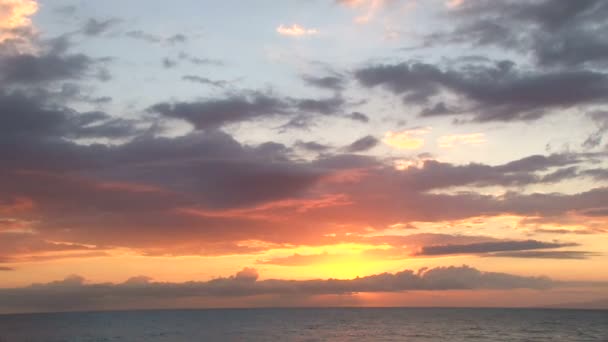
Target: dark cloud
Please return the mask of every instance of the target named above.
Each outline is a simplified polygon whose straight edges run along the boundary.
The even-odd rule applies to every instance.
[[[377,146],[380,141],[376,138],[372,136],[368,135],[357,140],[352,143],[344,148],[346,152],[352,153],[361,152],[367,151]]]
[[[346,84],[346,79],[340,75],[325,76],[321,77],[313,76],[309,75],[305,75],[301,78],[309,85],[317,87],[331,90],[336,91],[340,91],[344,89]]]
[[[547,156],[537,155],[527,157],[504,164],[495,166],[473,163],[462,165],[455,165],[434,160],[426,160],[420,168],[412,167],[408,168],[401,173],[402,183],[407,184],[408,188],[417,189],[422,191],[433,189],[467,185],[484,186],[498,185],[503,186],[519,186],[540,183],[554,183],[564,180],[576,178],[579,174],[576,167],[560,168],[550,173],[542,174],[537,173],[552,168],[582,163],[589,158],[581,155],[565,153],[563,154],[555,154]]]
[[[606,94],[608,94],[608,76],[602,72],[586,70],[536,71],[517,70],[513,62],[504,61],[491,65],[481,64],[469,65],[455,69],[444,69],[435,65],[417,62],[386,65],[372,65],[355,71],[355,78],[365,87],[381,86],[394,93],[402,96],[405,103],[426,104],[432,97],[437,96],[444,90],[459,96],[469,108],[456,112],[450,111],[445,103],[422,111],[421,115],[454,115],[460,113],[474,113],[473,119],[478,122],[497,121],[535,120],[557,109],[565,109],[583,105],[606,103]],[[571,92],[573,88],[581,91]]]
[[[349,114],[348,113],[347,117],[355,121],[363,122],[364,123],[368,123],[370,120],[368,116],[360,112],[353,112]]]
[[[321,99],[292,99],[295,109],[302,112],[317,113],[327,115],[335,114],[340,112],[344,104],[344,100],[339,97],[331,97],[333,98]]]
[[[17,143],[22,140],[23,145],[16,145],[21,148],[26,148],[27,144],[37,140],[51,138],[118,138],[132,136],[138,132],[134,121],[114,118],[103,112],[89,112],[79,113],[72,109],[53,102],[51,98],[40,96],[33,96],[17,91],[5,93],[0,91],[0,131],[3,135],[0,139]],[[30,141],[25,141],[29,137]]]
[[[318,152],[318,153],[326,151],[330,149],[332,147],[312,141],[303,142],[305,141],[299,141],[294,145],[298,148],[313,152]]]
[[[121,284],[102,283],[98,284],[87,284],[81,276],[71,276],[62,281],[58,281],[45,284],[35,284],[27,287],[10,289],[0,289],[0,308],[3,312],[18,311],[57,311],[91,309],[98,308],[102,305],[106,308],[117,306],[121,302],[129,302],[135,307],[140,307],[152,298],[168,302],[183,298],[226,297],[243,297],[263,295],[278,296],[310,296],[330,294],[341,294],[345,295],[363,292],[395,292],[424,290],[439,291],[446,290],[517,289],[521,288],[542,289],[563,286],[562,284],[545,277],[527,277],[503,273],[483,272],[468,266],[452,267],[424,268],[418,271],[406,270],[393,274],[385,273],[348,280],[282,280],[278,279],[258,280],[258,273],[253,269],[245,269],[233,276],[226,278],[219,278],[204,282],[166,283],[151,282],[147,277],[135,277]]]
[[[3,82],[12,83],[23,83],[30,84],[35,83],[83,78],[86,75],[92,70],[95,63],[95,60],[83,54],[61,55],[48,54],[40,55],[21,54],[9,56],[0,57],[0,66],[2,70],[0,76]]]
[[[311,115],[319,114],[326,115],[339,114],[344,103],[342,99],[338,98],[320,99],[302,99],[282,98],[274,95],[257,92],[246,92],[239,94],[231,94],[224,98],[218,99],[212,99],[193,102],[159,103],[150,107],[147,111],[158,113],[165,116],[182,119],[191,123],[198,129],[218,128],[225,125],[257,119],[270,118],[279,116],[290,117],[292,121],[283,126],[293,127],[297,119],[303,120],[303,124],[306,128]]]
[[[14,271],[15,269],[10,267],[0,266],[0,271]]]
[[[205,101],[196,102],[160,103],[149,108],[149,111],[159,113],[165,116],[183,119],[191,123],[198,129],[204,129],[218,127],[227,124],[245,121],[265,116],[286,115],[290,106],[283,100],[272,96],[259,93],[254,93],[250,95],[236,95],[228,97],[224,99],[212,99]]]
[[[601,254],[597,253],[582,251],[516,251],[512,252],[502,252],[489,254],[488,256],[495,257],[518,258],[545,259],[558,259],[575,260],[579,260],[588,259],[595,256],[600,256]]]
[[[416,255],[432,256],[458,254],[481,254],[493,252],[514,251],[541,249],[546,249],[566,247],[577,246],[577,244],[569,243],[551,243],[532,240],[528,240],[524,241],[508,241],[486,242],[467,244],[451,244],[445,245],[423,246]]]
[[[608,40],[605,33],[608,29],[605,18],[608,14],[608,5],[601,0],[568,1],[552,0],[530,1],[526,0],[497,2],[487,1],[469,1],[456,8],[449,11],[450,20],[457,22],[454,31],[431,34],[427,39],[427,44],[463,43],[478,46],[495,46],[520,52],[530,52],[540,66],[563,66],[568,67],[586,65],[605,65],[608,60]]]

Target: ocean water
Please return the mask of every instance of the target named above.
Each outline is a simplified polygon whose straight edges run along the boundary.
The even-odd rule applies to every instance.
[[[550,341],[554,342],[591,341],[608,341],[608,311],[592,310],[488,309],[386,308],[334,308],[312,309],[228,309],[135,311],[41,314],[0,315],[0,342],[73,341],[127,341],[131,342],[146,341],[156,342],[175,341],[431,341]]]

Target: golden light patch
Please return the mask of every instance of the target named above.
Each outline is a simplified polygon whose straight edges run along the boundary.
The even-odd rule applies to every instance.
[[[313,28],[306,28],[297,24],[293,24],[290,26],[286,26],[282,24],[281,25],[277,27],[276,31],[281,35],[290,36],[299,36],[314,35],[318,33],[318,30]]]
[[[486,142],[485,135],[482,133],[472,133],[470,134],[459,134],[443,136],[438,139],[438,146],[442,148],[452,148],[458,145],[478,145],[482,144]]]
[[[31,25],[31,21],[30,17],[37,12],[38,8],[37,2],[33,0],[0,0],[0,42],[9,39],[15,38],[16,36],[15,29],[26,27]]]
[[[426,134],[431,130],[427,129],[416,129],[414,130],[409,130],[398,132],[394,132],[390,131],[386,133],[383,142],[388,145],[394,148],[399,149],[405,149],[409,150],[418,149],[424,146],[425,141],[422,135]]]

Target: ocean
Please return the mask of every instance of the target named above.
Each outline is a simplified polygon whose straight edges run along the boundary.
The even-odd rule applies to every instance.
[[[427,341],[547,341],[556,342],[569,341],[608,341],[608,311],[596,310],[528,309],[383,308],[289,308],[285,309],[226,309],[133,311],[0,315],[0,342],[11,342],[126,341],[130,342],[219,341]]]

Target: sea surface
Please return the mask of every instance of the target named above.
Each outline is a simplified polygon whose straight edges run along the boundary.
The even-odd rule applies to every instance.
[[[152,341],[356,341],[550,341],[554,342],[591,341],[608,341],[608,311],[595,310],[529,309],[452,309],[422,308],[333,308],[311,309],[225,309],[136,311],[69,313],[0,315],[0,342],[73,341]]]

